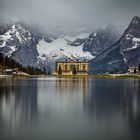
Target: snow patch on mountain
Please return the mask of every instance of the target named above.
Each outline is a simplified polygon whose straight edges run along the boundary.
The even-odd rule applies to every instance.
[[[127,48],[127,49],[123,49],[123,51],[130,51],[133,50],[137,48],[140,46],[140,38],[136,38],[134,37],[132,38],[132,46],[130,48]],[[128,37],[128,36],[127,36]],[[128,39],[128,38],[127,38]]]
[[[67,57],[71,59],[85,59],[90,60],[94,58],[89,52],[84,52],[83,49],[83,45],[77,46],[70,46],[68,43],[68,41],[72,41],[76,39],[76,38],[80,39],[78,38],[84,38],[88,36],[86,36],[82,34],[83,35],[80,35],[76,37],[72,37],[68,36],[62,37],[55,39],[50,43],[45,42],[44,39],[40,40],[37,46],[37,49],[39,54],[39,58],[40,58],[44,59],[45,55],[48,59],[48,57],[51,59],[57,60],[63,58],[63,57]]]
[[[126,37],[127,40],[131,40],[133,37],[133,35],[129,34],[127,34]]]
[[[139,47],[140,43],[140,38],[133,38],[133,43],[134,45],[131,47],[134,48],[134,49]]]

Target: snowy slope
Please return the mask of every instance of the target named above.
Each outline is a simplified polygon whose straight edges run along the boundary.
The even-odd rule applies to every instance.
[[[39,43],[38,42],[37,49],[39,54],[39,58],[41,59],[45,59],[45,57],[55,60],[57,60],[61,59],[65,57],[72,59],[83,59],[90,60],[94,58],[89,52],[84,52],[83,49],[83,44],[82,44],[79,46],[75,46],[69,45],[69,42],[75,41],[77,39],[84,39],[88,37],[90,35],[87,33],[83,34],[81,34],[77,36],[73,37],[69,36],[59,37],[61,38],[53,39],[53,41],[51,43],[45,42],[43,38]]]
[[[16,24],[18,25],[13,25],[6,33],[0,36],[0,49],[5,51],[4,52],[4,53],[9,56],[13,55],[11,54],[13,53],[17,50],[18,50],[19,43],[20,44],[21,44],[28,41],[31,41],[32,37],[31,39],[31,35],[29,31],[24,29],[19,25],[21,24]]]
[[[128,48],[124,49],[124,51],[130,51],[139,47],[140,45],[140,38],[133,37],[131,40],[132,42],[132,46],[131,46]]]

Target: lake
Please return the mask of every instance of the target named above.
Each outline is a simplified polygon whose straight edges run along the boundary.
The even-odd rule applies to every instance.
[[[85,78],[62,78],[49,77],[45,78],[17,79],[0,79],[0,140],[140,140],[140,80],[136,79],[107,79]]]

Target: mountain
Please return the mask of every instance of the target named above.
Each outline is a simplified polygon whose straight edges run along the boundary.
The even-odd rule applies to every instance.
[[[125,72],[127,66],[138,66],[140,62],[140,21],[139,17],[134,17],[131,22],[128,28],[126,29],[124,33],[118,41],[107,49],[102,53],[99,54],[96,58],[91,61],[90,62],[90,71],[93,72],[97,73],[114,72]]]
[[[102,29],[100,29],[90,34],[90,35],[87,40],[84,44],[83,46],[83,50],[86,51],[90,52],[93,56],[96,56],[103,52],[103,51],[115,43],[116,43],[120,36],[120,35],[115,26],[111,25],[108,25],[108,26]]]
[[[63,34],[56,35],[48,33],[44,30],[40,30],[39,28],[29,26],[29,25],[20,22],[18,23],[0,23],[0,52],[13,59],[24,66],[30,66],[37,67],[43,69],[55,70],[54,69],[56,61],[65,59],[80,60],[86,60],[90,61],[90,71],[99,72],[120,72],[125,71],[127,66],[135,66],[139,64],[140,58],[140,20],[138,17],[134,17],[129,26],[122,35],[120,39],[119,38],[120,35],[114,26],[110,25],[105,28],[96,30],[95,32],[86,32],[84,31],[73,34],[69,34],[66,32]]]
[[[19,24],[13,24],[5,33],[0,36],[0,52],[14,59],[21,64],[25,66],[29,66],[28,65],[32,66],[36,66],[38,53],[35,48],[37,43],[38,43],[39,39],[39,37],[25,28],[24,28]]]
[[[140,62],[140,21],[139,17],[134,17],[131,22],[129,26],[126,30],[118,43],[118,45],[121,45],[121,47],[124,53],[124,56],[126,59],[128,66],[138,66]]]
[[[51,69],[49,68],[54,69],[54,65],[56,61],[63,59],[74,59],[85,60],[83,59],[90,60],[94,58],[89,52],[87,52],[83,51],[83,44],[88,37],[90,33],[81,33],[77,35],[73,36],[66,35],[57,37],[49,35],[48,34],[43,32],[39,32],[39,30],[36,30],[24,24],[20,23],[16,23],[14,24],[10,24],[6,26],[2,24],[0,27],[1,34],[0,35],[0,52],[12,58],[24,66],[28,66],[29,65],[34,67],[38,67],[43,69],[46,68]]]

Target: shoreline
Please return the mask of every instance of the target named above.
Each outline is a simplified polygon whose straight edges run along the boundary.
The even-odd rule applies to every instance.
[[[136,74],[93,74],[92,76],[96,78],[108,78],[121,79],[127,78],[132,79],[140,79],[140,75]]]
[[[110,78],[119,79],[123,78],[122,79],[126,78],[133,79],[140,79],[140,75],[136,74],[98,74],[84,75],[29,75],[25,74],[27,75],[0,75],[0,78],[31,78],[44,77],[46,78],[49,77],[66,78],[85,78],[83,77],[90,78],[90,77],[97,78]]]

